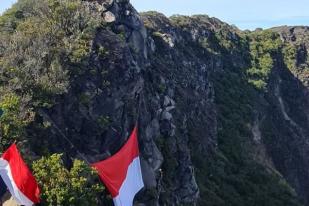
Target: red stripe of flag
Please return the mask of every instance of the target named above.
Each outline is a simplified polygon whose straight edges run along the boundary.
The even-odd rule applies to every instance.
[[[16,144],[12,144],[6,152],[2,155],[2,159],[7,161],[9,165],[11,173],[11,175],[15,184],[22,193],[34,203],[39,203],[40,201],[39,197],[40,195],[40,191],[37,183],[34,177],[30,171],[27,165],[26,165],[17,149]]]
[[[137,136],[137,127],[135,127],[133,131],[125,145],[114,155],[106,160],[102,161],[92,164],[92,165],[99,173],[100,178],[104,183],[114,199],[119,193],[119,191],[127,175],[129,165],[133,162],[133,160],[139,156],[139,152]]]

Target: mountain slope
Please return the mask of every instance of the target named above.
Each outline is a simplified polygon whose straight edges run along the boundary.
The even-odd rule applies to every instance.
[[[90,162],[101,160],[115,153],[123,144],[138,119],[143,173],[146,188],[136,198],[141,205],[281,205],[309,205],[308,142],[309,127],[308,116],[308,60],[307,49],[309,42],[308,27],[281,27],[263,31],[245,32],[206,15],[166,17],[160,13],[150,12],[138,14],[127,0],[91,1],[76,1],[21,0],[0,18],[1,31],[0,35],[1,107],[4,113],[1,119],[1,147],[4,148],[15,139],[22,141],[22,147],[32,154],[30,160],[54,153],[64,153],[64,160],[69,168],[73,158],[86,158]],[[69,145],[65,138],[69,139],[75,146]]]

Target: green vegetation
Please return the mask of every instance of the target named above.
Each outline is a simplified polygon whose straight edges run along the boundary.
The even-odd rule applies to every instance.
[[[32,121],[34,117],[34,113],[31,109],[25,110],[22,113],[21,109],[24,107],[25,103],[20,101],[22,99],[15,94],[13,93],[4,93],[3,96],[1,94],[0,103],[0,107],[2,111],[2,115],[0,117],[0,126],[1,142],[0,146],[1,150],[3,150],[9,146],[14,140],[18,140],[24,133],[25,126],[29,124],[28,123]]]
[[[44,157],[34,162],[33,165],[34,174],[40,186],[41,190],[42,205],[54,206],[55,205],[69,206],[74,205],[83,205],[87,206],[98,205],[99,201],[99,196],[102,195],[103,189],[104,189],[101,183],[97,183],[98,181],[98,176],[96,172],[83,162],[79,160],[74,160],[72,168],[69,170],[65,168],[61,158],[62,155],[58,154],[55,154],[49,157]]]
[[[188,16],[178,15],[174,15],[170,17],[170,19],[173,23],[173,24],[178,26],[182,28],[184,28],[186,26],[192,25],[192,19]]]
[[[250,128],[250,122],[253,122],[254,116],[253,111],[257,102],[256,92],[254,88],[265,89],[267,85],[269,76],[273,67],[275,55],[280,55],[280,51],[282,43],[278,35],[268,31],[250,34],[249,39],[247,35],[239,36],[235,36],[231,39],[232,34],[223,30],[216,33],[216,37],[207,44],[217,51],[216,55],[220,54],[224,70],[216,72],[213,76],[214,86],[216,97],[216,105],[218,112],[218,150],[210,153],[208,158],[201,156],[199,151],[195,147],[199,144],[199,140],[194,132],[194,128],[189,132],[191,142],[192,160],[196,168],[196,173],[201,195],[200,205],[220,206],[229,205],[233,206],[264,205],[280,206],[285,205],[301,205],[297,199],[295,192],[279,175],[271,171],[266,170],[265,167],[255,161],[253,155],[255,148],[250,139],[252,135]],[[248,60],[248,65],[255,65],[248,70],[245,65],[241,68],[232,65],[237,65],[238,60],[234,55],[244,57],[250,52],[253,61]],[[247,61],[247,58],[240,61]]]
[[[281,40],[278,34],[268,30],[264,31],[256,32],[250,34],[249,39],[250,37],[250,44],[251,64],[251,68],[249,68],[247,72],[248,76],[248,80],[250,84],[254,85],[257,89],[262,90],[266,90],[267,85],[269,78],[269,76],[274,66],[274,56],[279,54],[283,45]]]
[[[281,177],[274,173],[266,170],[263,166],[253,160],[253,156],[254,147],[250,141],[251,132],[248,123],[253,121],[254,96],[254,92],[250,85],[245,86],[247,80],[239,69],[238,73],[227,71],[215,77],[216,104],[218,107],[218,150],[207,159],[201,157],[199,153],[193,152],[193,162],[197,167],[196,171],[198,182],[203,198],[198,205],[223,206],[227,205],[236,206],[259,205],[286,206],[294,205],[296,206],[300,205],[296,197],[295,193],[285,181]],[[225,64],[231,65],[230,61]],[[192,151],[195,151],[192,147]]]
[[[90,73],[91,68],[89,61],[93,39],[98,28],[103,27],[100,12],[94,8],[90,8],[85,1],[75,0],[19,0],[13,7],[5,12],[0,18],[0,107],[2,115],[0,117],[0,148],[2,152],[15,140],[26,142],[31,142],[31,138],[36,135],[33,130],[27,130],[30,125],[35,125],[34,129],[40,129],[41,134],[50,129],[51,123],[47,121],[35,122],[39,117],[36,112],[40,109],[48,109],[52,107],[60,96],[67,93],[76,80],[81,74]],[[60,155],[56,154],[49,157],[44,157],[33,163],[33,170],[42,190],[42,205],[96,205],[101,201],[107,201],[106,196],[102,194],[103,189],[102,185],[98,180],[98,175],[82,161],[75,160],[70,170],[65,167]],[[37,150],[45,154],[50,154],[46,146],[38,145]],[[108,55],[108,50],[100,47],[100,55]]]
[[[99,126],[103,129],[104,129],[108,128],[109,124],[110,126],[111,120],[109,116],[100,116],[97,120]]]
[[[285,63],[289,69],[293,71],[293,69],[294,71],[296,67],[296,63],[297,47],[296,46],[291,44],[287,44],[283,49],[283,51],[284,59]]]
[[[91,45],[97,28],[101,27],[102,21],[99,11],[91,10],[83,1],[77,0],[21,0],[0,17],[0,87],[2,99],[4,103],[2,110],[7,110],[0,121],[2,122],[1,129],[4,136],[1,141],[2,146],[8,143],[8,138],[15,139],[21,138],[22,128],[26,127],[32,120],[35,115],[37,108],[50,108],[55,102],[55,97],[68,92],[70,83],[79,75],[85,73],[91,68],[88,61],[90,55]],[[5,108],[6,104],[10,100],[15,108]],[[15,99],[5,99],[13,95]],[[101,52],[108,53],[108,51],[101,49]],[[20,101],[17,105],[16,101]]]

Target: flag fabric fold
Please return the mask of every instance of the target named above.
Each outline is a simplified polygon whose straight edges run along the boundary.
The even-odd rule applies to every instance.
[[[116,154],[105,160],[92,164],[92,166],[98,171],[100,178],[107,188],[112,195],[115,206],[132,206],[134,197],[144,186],[142,175],[139,155],[139,151],[137,135],[137,127],[135,127],[127,142],[125,144]]]
[[[39,201],[40,191],[37,183],[31,172],[23,160],[15,144],[12,144],[7,150],[0,159],[0,175],[6,186],[18,204],[28,206],[30,206],[40,202]]]

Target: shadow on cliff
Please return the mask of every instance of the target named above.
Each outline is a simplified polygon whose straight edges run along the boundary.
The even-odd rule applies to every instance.
[[[261,124],[262,135],[264,144],[266,145],[267,151],[273,162],[275,167],[295,190],[304,203],[308,206],[309,186],[309,157],[308,159],[309,149],[308,139],[309,135],[309,127],[308,110],[309,106],[308,95],[308,89],[288,68],[284,63],[282,55],[279,55],[271,77],[271,82],[268,88],[269,90],[265,96],[265,98],[268,104],[266,110],[265,117]]]

